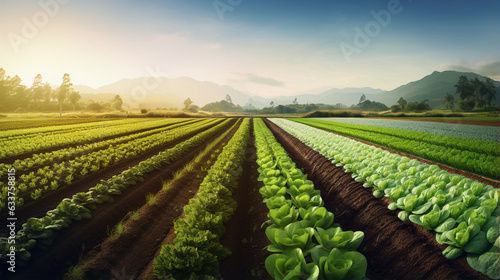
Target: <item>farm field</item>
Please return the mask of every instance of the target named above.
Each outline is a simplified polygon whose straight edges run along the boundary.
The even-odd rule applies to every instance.
[[[500,127],[496,127],[464,124],[457,124],[433,122],[406,120],[378,119],[362,118],[317,118],[319,119],[345,123],[367,125],[398,129],[415,131],[419,132],[443,135],[493,142],[500,142]]]
[[[290,279],[294,276],[309,279],[500,279],[500,198],[498,134],[482,127],[442,124],[437,130],[423,122],[383,121],[388,125],[380,127],[379,120],[351,119],[320,120],[310,119],[222,118],[151,118],[96,120],[91,118],[64,121],[58,120],[1,121],[0,138],[0,220],[7,225],[13,221],[15,226],[2,231],[0,242],[0,279],[214,279]]]

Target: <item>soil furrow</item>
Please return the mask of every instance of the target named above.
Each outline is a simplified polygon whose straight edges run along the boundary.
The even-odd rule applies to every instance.
[[[377,144],[364,140],[357,138],[334,132],[325,129],[317,128],[318,129],[337,135],[351,139],[365,144],[374,146],[390,152],[396,154],[407,157],[411,159],[416,159],[421,163],[432,165],[438,165],[440,169],[444,170],[451,174],[455,174],[464,176],[473,180],[476,180],[482,183],[490,185],[496,188],[500,188],[500,181],[477,174],[459,169],[437,162],[402,152],[388,148],[384,146]]]
[[[199,162],[195,164],[192,170],[183,174],[181,178],[172,182],[169,192],[161,192],[157,195],[155,204],[151,206],[146,204],[140,208],[140,216],[135,220],[127,224],[127,230],[115,240],[107,239],[88,254],[88,263],[84,269],[88,279],[110,279],[113,275],[130,276],[137,275],[147,266],[149,262],[154,260],[155,253],[161,246],[161,242],[173,227],[173,222],[182,214],[183,208],[196,193],[209,168],[207,161],[211,160],[213,165],[212,155],[214,150],[222,150],[224,144],[230,140],[239,127],[240,122],[203,157]]]
[[[116,224],[129,212],[138,208],[146,203],[145,195],[148,193],[156,193],[162,188],[162,182],[172,178],[174,172],[181,168],[190,161],[195,156],[204,149],[206,145],[217,138],[223,132],[218,132],[203,144],[191,150],[180,159],[167,166],[162,169],[150,173],[144,181],[129,188],[120,195],[114,197],[114,203],[106,203],[99,205],[98,209],[93,211],[91,219],[73,223],[68,229],[63,229],[47,253],[37,249],[32,251],[32,259],[28,268],[20,269],[14,274],[11,279],[60,279],[62,274],[67,270],[69,266],[77,263],[79,256],[82,256],[103,240],[107,235],[107,228]],[[227,125],[233,125],[235,120]],[[170,211],[173,209],[165,209],[165,211]]]
[[[233,192],[233,198],[237,203],[237,207],[233,216],[226,226],[226,232],[220,242],[233,253],[220,263],[220,269],[223,279],[271,279],[268,275],[265,269],[265,259],[270,253],[263,249],[270,244],[265,234],[265,227],[261,229],[261,225],[267,220],[267,213],[269,212],[259,191],[263,184],[256,179],[260,176],[257,171],[258,166],[256,162],[257,157],[254,143],[255,139],[253,131],[253,122],[251,128],[251,137],[245,152],[246,158],[243,164],[243,172],[239,180],[238,188]],[[254,276],[259,274],[263,277]]]
[[[397,216],[397,211],[388,210],[386,201],[374,197],[370,189],[363,188],[362,183],[354,181],[342,168],[330,163],[326,168],[322,169],[315,168],[315,166],[322,165],[329,160],[313,150],[266,119],[266,123],[289,154],[292,159],[308,176],[322,192],[322,196],[325,202],[325,207],[336,214],[335,221],[341,225],[343,230],[363,230],[365,238],[359,249],[366,257],[368,261],[368,266],[373,275],[369,275],[370,279],[437,279],[441,280],[454,279],[488,279],[486,276],[474,270],[468,265],[464,256],[454,260],[448,260],[442,256],[442,251],[445,247],[438,244],[435,240],[434,234],[422,227],[409,222],[402,222]]]
[[[192,137],[195,133],[193,132],[176,140],[157,147],[150,151],[142,154],[132,159],[117,164],[89,175],[74,182],[70,186],[64,185],[60,186],[57,190],[47,192],[40,198],[36,200],[32,200],[31,197],[26,196],[24,205],[16,209],[16,216],[19,224],[25,223],[30,217],[38,217],[44,215],[47,211],[55,208],[63,199],[71,196],[79,192],[84,192],[97,184],[103,179],[107,179],[124,171],[130,167],[134,166],[164,150],[169,149],[182,142]],[[0,218],[1,219],[5,219],[8,213],[4,210]],[[218,122],[206,127],[207,130],[221,122]]]

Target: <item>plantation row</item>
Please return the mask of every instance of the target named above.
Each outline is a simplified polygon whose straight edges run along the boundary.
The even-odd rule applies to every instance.
[[[106,122],[116,120],[114,119],[109,119],[87,118],[63,118],[65,119],[57,118],[50,118],[48,119],[35,119],[13,120],[7,120],[9,119],[0,120],[0,130],[4,131],[11,130],[16,130],[32,128],[39,128],[49,126],[62,126],[74,124],[79,124],[95,122],[101,123],[101,125]]]
[[[169,143],[186,136],[192,133],[196,133],[205,129],[214,123],[219,122],[219,120],[207,120],[183,126],[175,127],[172,129],[163,129],[151,135],[131,140],[121,144],[115,145],[109,144],[108,148],[100,150],[77,157],[71,160],[59,163],[55,163],[51,166],[46,166],[28,174],[24,174],[19,177],[17,188],[15,190],[16,204],[21,207],[24,203],[24,198],[28,193],[31,199],[36,200],[43,196],[46,192],[56,190],[63,184],[67,186],[71,185],[73,181],[90,175],[121,162],[134,158],[139,155],[164,144]],[[8,195],[8,189],[6,185],[1,185],[2,191],[0,198],[0,210],[5,208]]]
[[[191,199],[184,209],[185,217],[174,221],[176,237],[173,243],[164,246],[154,263],[154,274],[163,279],[205,279],[205,277],[220,277],[219,262],[230,255],[229,251],[220,244],[220,238],[225,232],[225,225],[231,218],[237,205],[232,198],[232,193],[237,186],[239,176],[241,175],[246,146],[250,135],[250,119],[245,119],[236,133],[224,148],[200,185],[196,198]]]
[[[240,202],[252,194],[242,180],[258,180],[255,201],[262,199],[262,220],[249,226],[264,222],[265,232],[261,232],[263,242],[252,245],[265,252],[261,261],[251,267],[263,267],[273,279],[365,279],[373,252],[369,247],[374,238],[369,228],[350,225],[341,211],[336,217],[332,211],[354,201],[338,201],[333,204],[331,190],[318,178],[314,169],[323,165],[306,164],[315,181],[297,166],[283,147],[290,151],[292,158],[303,161],[289,144],[301,141],[339,167],[332,173],[341,172],[340,165],[355,181],[362,182],[366,190],[348,177],[351,186],[364,191],[364,197],[371,197],[370,190],[376,198],[388,197],[378,207],[387,212],[394,211],[393,220],[410,221],[434,234],[436,241],[445,247],[442,258],[455,259],[465,254],[471,267],[493,279],[500,278],[498,262],[500,258],[500,191],[491,186],[440,170],[438,166],[426,164],[298,122],[358,135],[362,135],[385,140],[399,138],[401,142],[415,142],[413,149],[429,144],[443,149],[458,150],[447,142],[456,140],[435,135],[428,140],[446,144],[450,146],[431,144],[422,139],[409,140],[394,130],[380,131],[323,121],[271,119],[273,123],[285,130],[287,135],[272,123],[268,122],[282,146],[262,119],[236,121],[232,119],[178,119],[144,120],[128,122],[110,121],[105,136],[98,137],[97,131],[103,129],[90,123],[79,129],[77,125],[67,125],[66,129],[47,126],[45,130],[30,134],[34,138],[63,136],[63,129],[72,137],[81,139],[72,144],[77,146],[31,155],[8,164],[1,164],[1,169],[16,168],[16,207],[23,209],[24,198],[32,201],[31,207],[45,203],[45,196],[50,193],[59,197],[44,215],[29,218],[15,235],[16,264],[27,272],[15,279],[26,279],[26,275],[36,275],[38,269],[49,271],[51,260],[44,260],[45,265],[38,265],[45,255],[55,256],[66,249],[64,253],[88,257],[88,261],[77,265],[83,272],[74,275],[75,279],[132,277],[150,280],[153,274],[162,279],[221,279],[227,271],[220,270],[230,253],[223,241],[231,238],[227,229]],[[252,168],[240,179],[243,169],[255,154],[253,146],[249,156],[252,121],[254,130],[257,168]],[[3,236],[0,240],[0,261],[4,267],[11,251],[9,240]],[[102,235],[86,243],[88,229],[98,227]],[[2,197],[0,210],[6,207],[8,188],[2,176]],[[138,267],[127,269],[134,261],[134,253],[144,247]],[[95,247],[89,254],[80,248],[77,255],[67,247]],[[113,235],[103,241],[105,226],[113,228]],[[79,137],[87,131],[95,135],[90,138]],[[125,213],[138,208],[135,218]],[[366,233],[366,239],[362,253],[358,251]],[[19,140],[12,129],[12,144]],[[129,230],[129,236],[122,238],[118,235]],[[83,181],[90,177],[103,178],[87,182]],[[234,194],[243,187],[243,197]],[[255,239],[258,225],[250,233]],[[175,190],[168,191],[169,184],[175,184]],[[114,274],[124,266],[122,276]],[[260,272],[252,270],[252,276],[261,276]],[[57,262],[68,262],[63,255]],[[79,190],[60,193],[73,187]],[[55,267],[58,277],[64,273]],[[73,236],[78,244],[68,242]],[[439,251],[434,250],[434,256],[441,257]],[[253,205],[247,215],[255,212]],[[201,170],[192,173],[193,166]],[[330,183],[344,186],[340,181]],[[155,199],[162,201],[154,207]],[[354,230],[343,232],[342,227]],[[89,220],[85,223],[74,223],[82,220]],[[166,178],[170,181],[161,183]]]
[[[149,122],[152,120],[144,119],[132,119],[130,120],[122,119],[120,120],[109,121],[103,122],[90,122],[80,123],[69,125],[62,125],[39,127],[24,129],[20,129],[5,131],[0,137],[1,142],[10,141],[17,139],[34,136],[44,136],[54,134],[58,134],[67,133],[91,129],[100,128],[109,128],[120,125],[133,124],[143,122]]]
[[[12,164],[8,164],[0,163],[0,177],[5,176],[5,171],[3,170],[14,168],[18,172],[28,170],[32,168],[41,166],[49,163],[66,159],[70,159],[80,155],[94,151],[130,141],[136,139],[179,127],[199,120],[192,120],[190,121],[174,123],[166,127],[162,127],[142,132],[114,138],[107,140],[81,145],[74,147],[60,149],[50,152],[35,154],[28,158],[15,160]]]
[[[91,141],[99,141],[105,138],[118,136],[137,131],[151,129],[183,121],[182,119],[166,119],[147,121],[140,119],[129,122],[123,121],[117,121],[108,127],[93,123],[89,124],[96,127],[94,128],[86,129],[84,124],[75,125],[75,129],[69,131],[65,129],[59,132],[45,132],[33,133],[29,135],[21,135],[18,137],[12,137],[5,138],[0,141],[0,159],[34,152],[45,149],[63,147],[61,146],[79,144]],[[17,129],[11,133],[18,133]]]
[[[267,272],[275,279],[362,279],[365,275],[367,267],[367,259],[360,253],[355,251],[363,240],[364,236],[363,232],[342,231],[340,225],[334,223],[334,214],[326,209],[319,190],[315,190],[314,185],[295,165],[262,120],[258,119],[255,124],[256,143],[260,178],[265,184],[260,191],[269,210],[269,225],[266,229],[266,234],[272,244],[266,248],[273,254],[267,258],[265,263]]]
[[[312,126],[369,141],[373,143],[382,145],[395,150],[422,157],[429,160],[443,163],[456,168],[473,172],[485,176],[495,178],[500,178],[500,161],[498,143],[467,139],[455,137],[423,133],[405,130],[341,123],[321,120],[307,119],[295,119],[295,121]]]
[[[203,143],[212,136],[224,129],[231,120],[227,119],[219,124],[207,130],[202,131],[184,142],[177,144],[174,148],[168,149],[126,170],[121,173],[101,182],[87,191],[78,193],[71,198],[63,199],[55,209],[48,211],[44,217],[40,218],[31,218],[21,227],[24,228],[16,233],[16,254],[19,259],[17,264],[20,266],[26,266],[31,256],[30,251],[36,246],[43,250],[48,250],[50,245],[56,240],[57,232],[68,227],[75,221],[79,221],[83,219],[91,219],[91,211],[97,209],[99,204],[104,202],[113,203],[113,196],[118,195],[129,188],[131,188],[139,182],[143,181],[145,176],[152,171],[157,170],[177,160],[184,154],[194,147]],[[8,258],[7,253],[10,253],[10,246],[7,238],[0,238],[0,259],[3,263]]]
[[[383,127],[396,129],[416,131],[425,133],[449,136],[492,142],[499,142],[499,130],[500,128],[496,127],[476,125],[458,124],[435,122],[404,120],[381,119],[359,118],[319,118],[317,119],[324,120],[345,123],[363,125]]]
[[[467,252],[467,259],[471,267],[493,278],[500,277],[497,264],[500,254],[500,210],[498,206],[500,199],[500,190],[462,176],[450,174],[434,165],[421,164],[416,160],[411,160],[396,154],[340,136],[301,124],[281,119],[273,119],[272,121],[294,136],[338,165],[343,166],[346,172],[352,173],[352,177],[357,181],[364,182],[366,188],[373,187],[373,195],[378,198],[386,196],[393,202],[387,207],[392,210],[401,209],[398,215],[403,222],[409,220],[428,229],[436,232],[437,243],[449,245],[442,253],[446,258],[454,259]]]

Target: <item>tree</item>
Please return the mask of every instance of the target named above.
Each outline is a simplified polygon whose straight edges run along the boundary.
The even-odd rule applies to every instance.
[[[454,110],[455,106],[455,101],[453,95],[452,95],[449,93],[448,92],[445,96],[444,100],[443,100],[442,104],[445,104],[445,106],[447,109]]]
[[[48,82],[47,82],[43,85],[42,96],[43,100],[45,103],[49,103],[52,97],[52,88]]]
[[[274,105],[274,101],[271,101],[270,104],[270,105],[273,109]]]
[[[191,105],[188,110],[188,112],[194,113],[198,113],[199,108],[200,110],[199,106],[195,105]]]
[[[407,102],[408,101],[404,100],[401,96],[397,103],[400,105],[401,109],[401,111],[405,111],[406,109]]]
[[[193,102],[192,101],[189,97],[184,101],[184,111],[189,111],[189,109]]]
[[[296,97],[293,102],[294,105],[298,105],[298,102]]]
[[[10,88],[8,94],[10,98],[10,109],[12,109],[16,110],[20,108],[25,108],[28,106],[30,98],[29,95],[29,91],[26,86],[21,84],[22,81],[20,77],[16,75],[12,78],[10,78],[10,80],[8,84]]]
[[[233,103],[230,95],[228,94],[227,94],[225,99],[226,99],[227,102],[232,104]]]
[[[31,94],[31,98],[35,104],[38,103],[43,100],[43,92],[44,90],[43,85],[42,76],[43,75],[39,74],[34,78],[34,81],[31,88],[30,89]]]
[[[456,89],[456,94],[458,94],[460,98],[460,100],[471,99],[471,98],[474,94],[474,90],[471,84],[466,76],[463,75],[459,77],[459,81],[454,86]]]
[[[465,100],[460,100],[457,104],[459,108],[463,111],[472,111],[475,106],[475,104],[474,100],[470,100],[467,98],[463,99]]]
[[[361,94],[363,95],[361,96],[358,104],[360,104],[366,100],[366,98],[365,94]]]
[[[486,104],[490,107],[493,100],[496,100],[496,91],[495,87],[494,82],[492,79],[488,78],[486,80],[485,86],[487,95],[486,98]]]
[[[122,109],[123,101],[120,96],[121,95],[116,95],[112,101],[112,103],[111,105],[113,109],[121,111]]]
[[[9,108],[10,95],[9,94],[10,90],[9,83],[10,77],[5,75],[6,71],[2,68],[0,68],[0,100],[3,102],[0,102],[0,110],[5,111]]]
[[[392,105],[390,108],[393,113],[400,112],[401,110],[401,106],[399,105]]]
[[[81,98],[81,97],[78,91],[71,91],[69,95],[68,96],[69,101],[73,108],[73,110],[77,110],[76,109],[78,102]]]
[[[70,75],[67,73],[65,73],[62,78],[63,81],[61,85],[58,90],[57,97],[60,107],[60,117],[62,117],[62,110],[63,104],[64,102],[71,90],[72,84],[70,79]]]
[[[476,106],[480,107],[484,107],[485,106],[487,101],[486,98],[487,94],[486,85],[476,77],[476,78],[470,81],[470,84],[474,94],[472,98],[475,102]]]

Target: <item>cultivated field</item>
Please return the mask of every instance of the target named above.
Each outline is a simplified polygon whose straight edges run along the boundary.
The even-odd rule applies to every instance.
[[[462,279],[500,279],[500,156],[499,127],[415,121],[367,119],[253,118],[171,118],[47,119],[1,120],[0,125],[0,219],[4,225],[0,242],[0,279]]]

